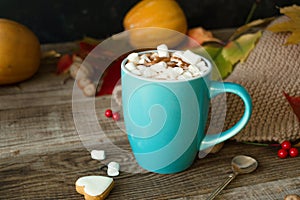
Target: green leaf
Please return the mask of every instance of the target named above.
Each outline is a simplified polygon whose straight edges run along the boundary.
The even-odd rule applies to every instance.
[[[207,52],[210,56],[214,62],[214,63],[218,70],[222,79],[226,77],[231,73],[233,69],[233,65],[224,58],[222,54],[223,47],[207,46],[204,47]],[[218,77],[218,74],[215,74],[218,72],[213,72],[213,79],[217,79],[215,78]]]
[[[248,56],[250,52],[255,46],[256,43],[261,36],[261,31],[258,31],[258,32],[251,34],[246,34],[241,36],[237,39],[233,41],[231,41],[223,48],[222,53],[223,57],[233,65],[240,61],[240,62],[244,62]]]

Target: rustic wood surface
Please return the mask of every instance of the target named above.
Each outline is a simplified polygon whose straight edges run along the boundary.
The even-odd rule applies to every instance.
[[[75,190],[74,184],[77,178],[88,175],[105,175],[105,171],[99,169],[105,164],[91,159],[89,152],[82,143],[75,127],[72,112],[72,89],[74,84],[74,80],[68,80],[66,75],[55,75],[55,69],[56,59],[46,59],[42,64],[37,74],[31,79],[19,84],[0,87],[0,199],[24,199],[28,200],[45,199],[84,199]],[[194,164],[186,171],[171,175],[161,175],[149,172],[133,173],[121,171],[120,176],[115,178],[115,186],[107,199],[205,199],[231,172],[230,162],[233,157],[239,154],[251,155],[258,160],[259,166],[257,170],[250,174],[238,176],[216,199],[283,199],[288,194],[300,194],[300,157],[284,159],[277,158],[277,147],[263,147],[231,141],[227,141],[221,151],[216,154],[210,154],[203,159],[196,159]],[[105,124],[104,132],[109,136],[109,140],[124,149],[129,149],[126,136],[112,120],[106,119],[103,115],[104,110],[110,107],[111,103],[110,95],[96,98],[96,108],[100,123]],[[74,43],[53,45],[43,45],[43,51],[54,49],[63,53],[72,50]],[[110,152],[116,156],[119,152]],[[129,159],[128,163],[135,162]]]

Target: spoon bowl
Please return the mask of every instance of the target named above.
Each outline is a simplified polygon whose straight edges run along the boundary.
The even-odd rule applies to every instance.
[[[235,172],[239,174],[244,174],[253,172],[257,168],[258,164],[258,162],[253,158],[248,156],[242,155],[238,155],[233,158],[231,163],[233,172]]]
[[[233,158],[231,162],[231,166],[233,173],[229,175],[227,179],[209,196],[207,200],[211,200],[215,198],[238,174],[245,174],[253,172],[258,166],[258,162],[253,158],[248,156],[242,155],[238,155]]]

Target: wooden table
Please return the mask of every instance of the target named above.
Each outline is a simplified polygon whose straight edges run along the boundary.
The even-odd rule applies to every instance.
[[[82,144],[73,121],[72,110],[72,96],[73,80],[66,80],[66,75],[55,75],[57,59],[44,60],[37,74],[31,79],[19,84],[0,87],[0,199],[26,199],[30,200],[41,199],[84,199],[81,195],[76,193],[74,184],[78,177],[89,175],[105,175],[105,171],[99,169],[104,163],[91,159],[89,151]],[[233,157],[239,154],[251,155],[259,161],[259,168],[251,174],[238,176],[216,199],[283,199],[285,195],[295,193],[300,195],[300,157],[284,159],[278,159],[277,154],[278,147],[264,147],[228,141],[220,152],[216,154],[210,154],[203,159],[197,159],[189,169],[183,172],[171,175],[161,175],[149,172],[137,173],[130,173],[123,170],[115,180],[115,186],[107,199],[205,199],[231,172],[230,162]],[[109,137],[111,142],[128,149],[127,137],[112,120],[105,118],[103,114],[105,109],[110,107],[110,96],[103,96],[96,99],[97,105],[97,114],[101,123],[106,124],[104,130]],[[74,47],[73,43],[53,45],[43,45],[43,51],[53,49],[63,53],[69,51]],[[128,163],[135,162],[129,159]]]

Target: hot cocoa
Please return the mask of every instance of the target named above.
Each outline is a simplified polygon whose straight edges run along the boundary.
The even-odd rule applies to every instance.
[[[189,50],[183,51],[176,51],[170,52],[165,44],[157,46],[157,51],[152,52],[143,54],[133,53],[129,54],[127,58],[128,62],[125,64],[125,68],[132,73],[138,76],[160,80],[182,80],[194,78],[199,77],[205,74],[209,70],[208,66],[201,56],[198,55]]]

